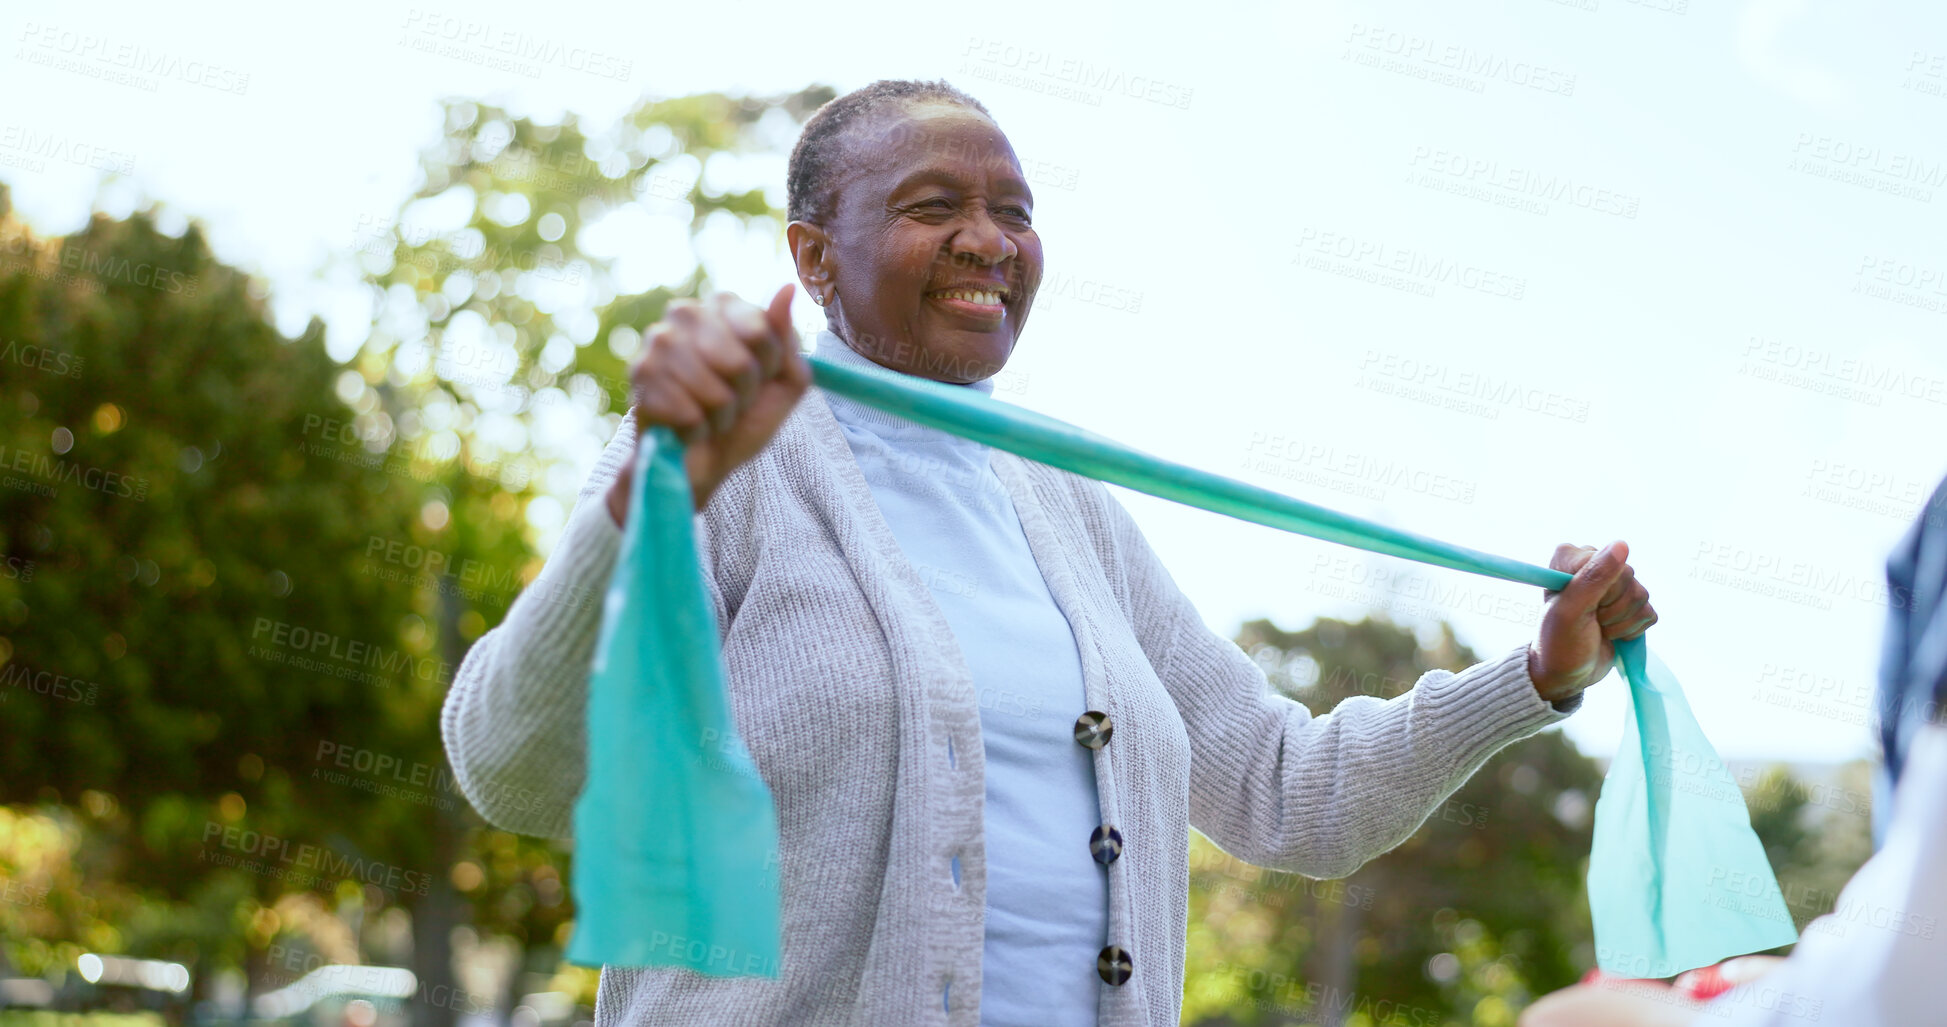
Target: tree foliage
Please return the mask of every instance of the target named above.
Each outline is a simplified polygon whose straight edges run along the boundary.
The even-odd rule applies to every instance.
[[[394,474],[309,450],[318,426],[350,415],[333,390],[341,369],[324,353],[319,324],[288,340],[268,323],[262,287],[212,258],[196,227],[172,238],[145,212],[120,222],[99,216],[72,237],[38,241],[14,220],[0,225],[9,263],[0,281],[0,348],[8,359],[0,432],[8,472],[0,492],[0,542],[17,573],[0,580],[0,704],[9,744],[0,753],[0,800],[70,807],[103,839],[114,882],[175,901],[186,924],[143,933],[158,957],[238,956],[241,945],[202,952],[200,935],[242,937],[218,908],[214,933],[187,925],[209,878],[231,879],[232,901],[269,906],[289,885],[273,876],[212,868],[246,853],[242,831],[352,858],[399,862],[383,809],[358,790],[313,783],[317,738],[361,739],[377,749],[411,730],[444,687],[426,669],[432,638],[424,605],[345,562],[372,534],[406,535],[421,498]],[[86,889],[73,917],[42,940],[88,941]]]
[[[1545,733],[1504,749],[1436,811],[1409,840],[1340,881],[1323,882],[1242,865],[1200,837],[1194,840],[1189,970],[1185,1021],[1240,1024],[1321,1023],[1444,1023],[1450,1011],[1475,1008],[1519,1010],[1533,994],[1574,981],[1587,961],[1589,927],[1582,885],[1599,771],[1558,733]],[[1356,694],[1390,698],[1406,691],[1429,669],[1461,670],[1477,659],[1446,627],[1429,648],[1409,629],[1375,618],[1351,624],[1324,618],[1305,630],[1290,633],[1262,620],[1246,624],[1237,639],[1281,691],[1321,714]]]
[[[678,279],[650,284],[621,251],[589,245],[659,218],[674,228],[674,245],[687,254],[693,237],[721,219],[777,230],[774,205],[761,185],[735,186],[737,161],[774,153],[833,91],[815,87],[776,98],[743,98],[709,94],[643,103],[611,125],[590,129],[571,116],[558,123],[538,123],[493,106],[455,100],[445,108],[443,136],[421,156],[422,185],[397,211],[374,220],[356,249],[373,294],[373,326],[353,361],[374,398],[359,414],[352,433],[368,445],[442,467],[451,523],[421,540],[461,565],[521,568],[520,585],[539,572],[530,506],[539,502],[555,513],[572,500],[587,458],[612,432],[627,404],[626,366],[644,329],[678,296],[696,295],[708,287],[707,267],[699,262]],[[523,978],[539,986],[557,967],[572,913],[565,894],[570,861],[558,845],[477,827],[464,848],[473,854],[455,876],[481,928],[516,941]],[[456,664],[469,643],[500,620],[518,584],[499,590],[449,590],[440,597],[456,631],[448,650]],[[576,986],[592,1000],[590,979],[582,974]]]
[[[422,158],[423,186],[395,212],[368,220],[355,251],[373,291],[373,328],[348,367],[328,357],[319,323],[290,340],[271,327],[262,286],[212,259],[197,227],[172,237],[146,212],[121,221],[99,216],[72,237],[41,241],[11,218],[0,224],[0,344],[9,353],[0,423],[9,487],[0,490],[0,675],[9,746],[0,754],[0,799],[19,811],[10,839],[56,838],[76,862],[53,877],[43,844],[17,853],[6,880],[46,901],[8,908],[9,953],[23,968],[59,970],[85,947],[182,960],[197,967],[246,966],[263,989],[295,976],[263,964],[274,943],[304,968],[325,961],[400,957],[439,977],[450,927],[468,921],[519,946],[516,970],[552,977],[571,916],[564,851],[489,828],[465,807],[443,758],[436,716],[453,668],[539,569],[535,526],[557,523],[580,460],[614,427],[634,331],[656,319],[669,299],[706,288],[704,265],[644,289],[624,256],[586,251],[583,229],[607,217],[649,216],[680,222],[677,247],[722,218],[761,225],[773,201],[718,158],[771,154],[832,91],[816,88],[774,99],[695,96],[644,104],[612,126],[541,123],[468,102],[449,104],[443,134]],[[410,909],[418,945],[335,943],[323,920],[372,924],[391,906]],[[330,854],[314,865],[290,866],[296,850]],[[531,979],[511,974],[502,1005]]]

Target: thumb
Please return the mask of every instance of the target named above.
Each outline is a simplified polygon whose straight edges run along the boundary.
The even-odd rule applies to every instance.
[[[795,285],[787,283],[779,289],[770,302],[766,311],[766,320],[779,341],[796,348],[798,341],[797,334],[790,318],[790,310],[795,293]]]
[[[1626,542],[1617,540],[1604,547],[1588,560],[1561,591],[1556,602],[1557,607],[1572,617],[1595,611],[1607,592],[1620,578],[1627,566],[1629,550]]]
[[[766,312],[766,318],[784,345],[784,352],[779,371],[779,378],[788,385],[794,395],[808,387],[812,379],[810,366],[802,351],[800,339],[789,317],[790,306],[795,295],[795,286],[787,282],[773,297]]]

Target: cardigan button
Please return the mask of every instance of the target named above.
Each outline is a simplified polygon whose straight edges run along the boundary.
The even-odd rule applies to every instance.
[[[1098,956],[1098,974],[1104,982],[1118,987],[1128,981],[1133,972],[1133,962],[1129,951],[1119,946],[1109,946],[1102,949]]]
[[[1089,845],[1091,854],[1094,859],[1105,866],[1115,861],[1122,854],[1123,838],[1118,830],[1107,825],[1097,826],[1090,836]]]
[[[1101,749],[1110,739],[1113,732],[1113,724],[1107,714],[1096,711],[1088,711],[1078,718],[1074,727],[1074,737],[1078,743],[1090,749]]]

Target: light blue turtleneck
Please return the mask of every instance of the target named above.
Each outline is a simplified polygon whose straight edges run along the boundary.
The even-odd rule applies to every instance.
[[[966,658],[978,696],[985,761],[985,842],[987,885],[980,1001],[984,1027],[1095,1025],[1099,987],[1095,961],[1107,938],[1107,871],[1089,855],[1090,834],[1101,821],[1091,752],[1074,741],[1074,721],[1087,709],[1081,664],[1071,629],[1040,573],[1011,500],[989,463],[989,447],[885,414],[831,393],[824,395],[901,550],[930,588]],[[827,330],[819,334],[814,352],[834,362],[877,367]],[[967,386],[991,394],[991,379]],[[950,1009],[956,999],[951,985],[941,999]]]

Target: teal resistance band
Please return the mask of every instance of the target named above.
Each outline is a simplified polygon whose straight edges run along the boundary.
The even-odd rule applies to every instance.
[[[727,712],[717,641],[689,532],[692,504],[679,441],[659,427],[644,436],[621,557],[609,590],[590,693],[589,781],[575,810],[577,926],[568,956],[574,963],[681,966],[712,975],[776,975],[780,959],[775,814],[768,794],[737,737]],[[1737,786],[1698,725],[1676,680],[1639,639],[1616,644],[1617,663],[1632,691],[1624,738],[1597,805],[1588,887],[1600,968],[1610,974],[1655,978],[1796,941],[1796,933]],[[1565,586],[1571,575],[1405,532],[1133,450],[1099,435],[969,390],[882,370],[839,365],[810,357],[816,385],[877,409],[1058,468],[1233,517],[1361,549],[1551,589]]]

